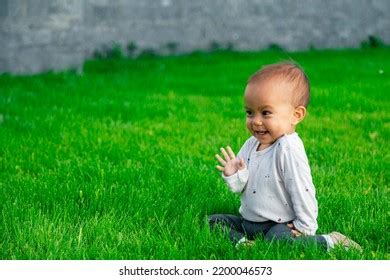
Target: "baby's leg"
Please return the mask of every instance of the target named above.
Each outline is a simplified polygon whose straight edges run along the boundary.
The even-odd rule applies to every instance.
[[[272,221],[260,222],[254,222],[246,220],[244,220],[243,225],[244,230],[248,238],[248,239],[253,240],[259,235],[264,236],[270,229],[274,227],[276,223]]]
[[[227,232],[229,235],[230,240],[235,244],[245,236],[245,232],[243,226],[243,218],[242,218],[238,216],[226,214],[213,214],[215,215],[210,215],[208,218],[209,224],[211,229],[213,229],[217,226],[221,227],[223,231]]]
[[[290,228],[285,224],[277,224],[275,225],[269,229],[265,236],[265,239],[268,240],[291,240],[293,239],[293,235]]]
[[[269,230],[265,236],[266,241],[267,240],[284,240],[290,242],[298,242],[304,245],[315,244],[319,245],[324,248],[327,249],[327,242],[324,236],[320,235],[308,236],[310,235],[301,235],[295,238],[291,231],[291,229],[286,225],[288,224],[276,224]]]

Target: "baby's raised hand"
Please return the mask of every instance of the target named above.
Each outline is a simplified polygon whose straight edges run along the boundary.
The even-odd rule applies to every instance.
[[[220,155],[216,154],[216,158],[222,166],[218,165],[216,167],[218,170],[223,172],[226,177],[230,176],[234,174],[239,170],[241,170],[245,168],[245,164],[243,159],[236,158],[235,155],[230,146],[227,146],[226,149],[222,148],[220,150],[224,158],[223,159]]]

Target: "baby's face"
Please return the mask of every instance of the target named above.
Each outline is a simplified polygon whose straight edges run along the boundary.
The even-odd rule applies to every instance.
[[[261,144],[259,149],[263,149],[269,146],[273,143],[280,137],[285,134],[290,134],[295,131],[295,126],[293,122],[294,112],[294,107],[292,103],[291,92],[292,90],[290,85],[271,78],[270,80],[260,83],[253,83],[246,86],[245,95],[246,124],[249,131],[258,139]]]

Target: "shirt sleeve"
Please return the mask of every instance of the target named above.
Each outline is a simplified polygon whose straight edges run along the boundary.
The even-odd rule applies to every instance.
[[[224,176],[223,171],[222,173],[222,177],[228,186],[231,191],[237,193],[242,193],[244,190],[249,178],[249,171],[247,167],[248,163],[248,159],[250,155],[250,147],[253,143],[253,139],[249,138],[244,144],[241,148],[236,157],[238,160],[243,159],[245,163],[246,167],[242,170],[239,170],[234,174],[230,176]]]
[[[312,181],[311,173],[307,158],[304,149],[295,149],[292,147],[286,146],[281,153],[281,162],[282,176],[287,191],[290,195],[294,211],[296,216],[293,222],[295,228],[304,234],[309,235],[314,235],[318,227],[317,222],[318,209],[317,202],[315,195],[315,188]]]
[[[249,177],[249,172],[247,168],[246,168],[242,170],[239,170],[234,174],[230,176],[226,177],[222,172],[222,176],[232,192],[236,193],[240,193],[244,190]]]

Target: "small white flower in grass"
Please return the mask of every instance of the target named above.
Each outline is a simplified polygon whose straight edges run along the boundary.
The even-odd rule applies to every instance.
[[[378,74],[383,74],[385,72],[381,69],[380,68],[378,72],[380,73]]]

